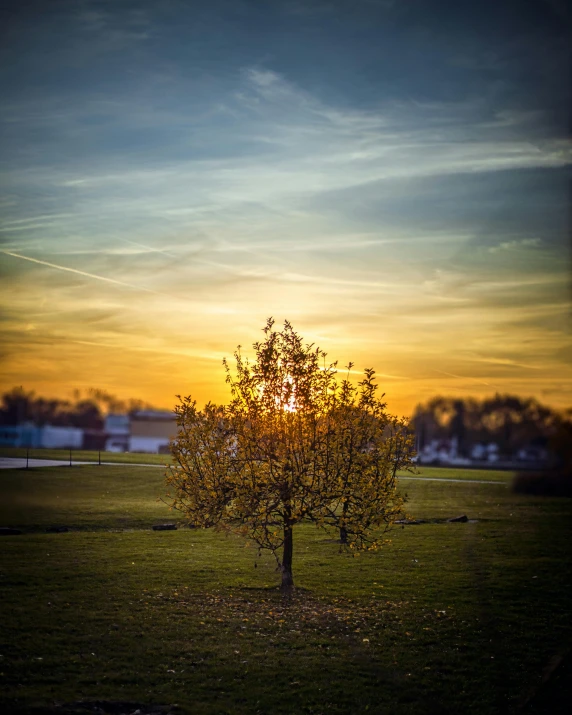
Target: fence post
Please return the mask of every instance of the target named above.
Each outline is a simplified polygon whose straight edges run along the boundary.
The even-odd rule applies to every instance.
[[[72,448],[70,448],[69,453],[70,453],[69,460],[69,465],[71,468],[72,464]]]
[[[99,450],[98,453],[98,464],[101,465],[101,450]]]
[[[27,448],[26,457],[26,469],[29,469],[29,448]]]

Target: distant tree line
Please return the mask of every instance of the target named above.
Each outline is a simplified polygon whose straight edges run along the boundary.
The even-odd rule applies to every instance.
[[[497,394],[484,400],[436,397],[416,408],[413,418],[418,450],[435,439],[457,439],[457,451],[462,456],[468,456],[472,447],[480,443],[496,443],[501,454],[508,456],[525,447],[537,447],[546,448],[558,454],[570,456],[572,441],[572,409],[560,412],[540,403],[536,399]]]
[[[127,414],[142,409],[153,409],[152,405],[144,401],[136,399],[122,400],[101,389],[90,388],[86,391],[74,390],[72,400],[46,398],[38,396],[32,391],[27,391],[21,387],[16,387],[2,395],[0,411],[0,425],[15,425],[30,421],[39,427],[48,424],[58,426],[76,427],[95,430],[103,428],[105,416],[110,413]]]

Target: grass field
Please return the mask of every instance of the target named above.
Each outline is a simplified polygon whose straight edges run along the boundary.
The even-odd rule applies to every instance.
[[[410,514],[426,522],[394,530],[391,544],[378,553],[354,558],[340,553],[334,537],[304,525],[295,532],[294,572],[298,588],[292,601],[281,600],[274,561],[235,537],[181,527],[184,521],[158,500],[163,492],[163,470],[122,465],[0,471],[0,525],[21,528],[23,535],[4,537],[0,544],[0,601],[2,608],[0,647],[0,713],[72,713],[80,702],[95,701],[130,701],[142,711],[151,704],[178,705],[179,711],[196,714],[297,713],[526,713],[559,712],[557,703],[569,699],[560,666],[546,686],[541,684],[546,668],[569,650],[571,643],[571,499],[544,499],[511,494],[507,472],[480,475],[496,484],[475,484],[476,471],[422,470],[425,475],[450,481],[404,480]],[[178,531],[154,532],[150,526],[166,521],[180,522]],[[469,523],[446,523],[445,518],[467,513]],[[70,526],[69,533],[45,533],[53,526]]]

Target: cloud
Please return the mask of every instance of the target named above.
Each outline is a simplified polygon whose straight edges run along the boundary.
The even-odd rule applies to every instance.
[[[495,246],[488,247],[488,251],[491,253],[497,253],[503,251],[512,251],[524,248],[534,248],[541,245],[541,240],[538,238],[526,238],[502,242]]]
[[[248,80],[258,87],[262,88],[264,90],[271,85],[284,87],[285,84],[281,77],[275,72],[268,70],[261,70],[254,68],[249,68],[246,72]]]

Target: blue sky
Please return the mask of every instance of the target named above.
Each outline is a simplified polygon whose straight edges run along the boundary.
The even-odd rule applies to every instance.
[[[333,359],[378,369],[391,406],[404,413],[434,394],[482,395],[497,391],[533,395],[558,406],[570,405],[572,388],[569,292],[570,81],[568,55],[571,16],[558,0],[471,3],[383,0],[267,2],[18,2],[4,10],[0,70],[2,105],[0,162],[2,278],[2,388],[20,385],[53,395],[91,386],[169,406],[177,393],[192,393],[201,400],[225,398],[221,357],[257,339],[267,316],[289,320],[310,341],[319,343]]]

